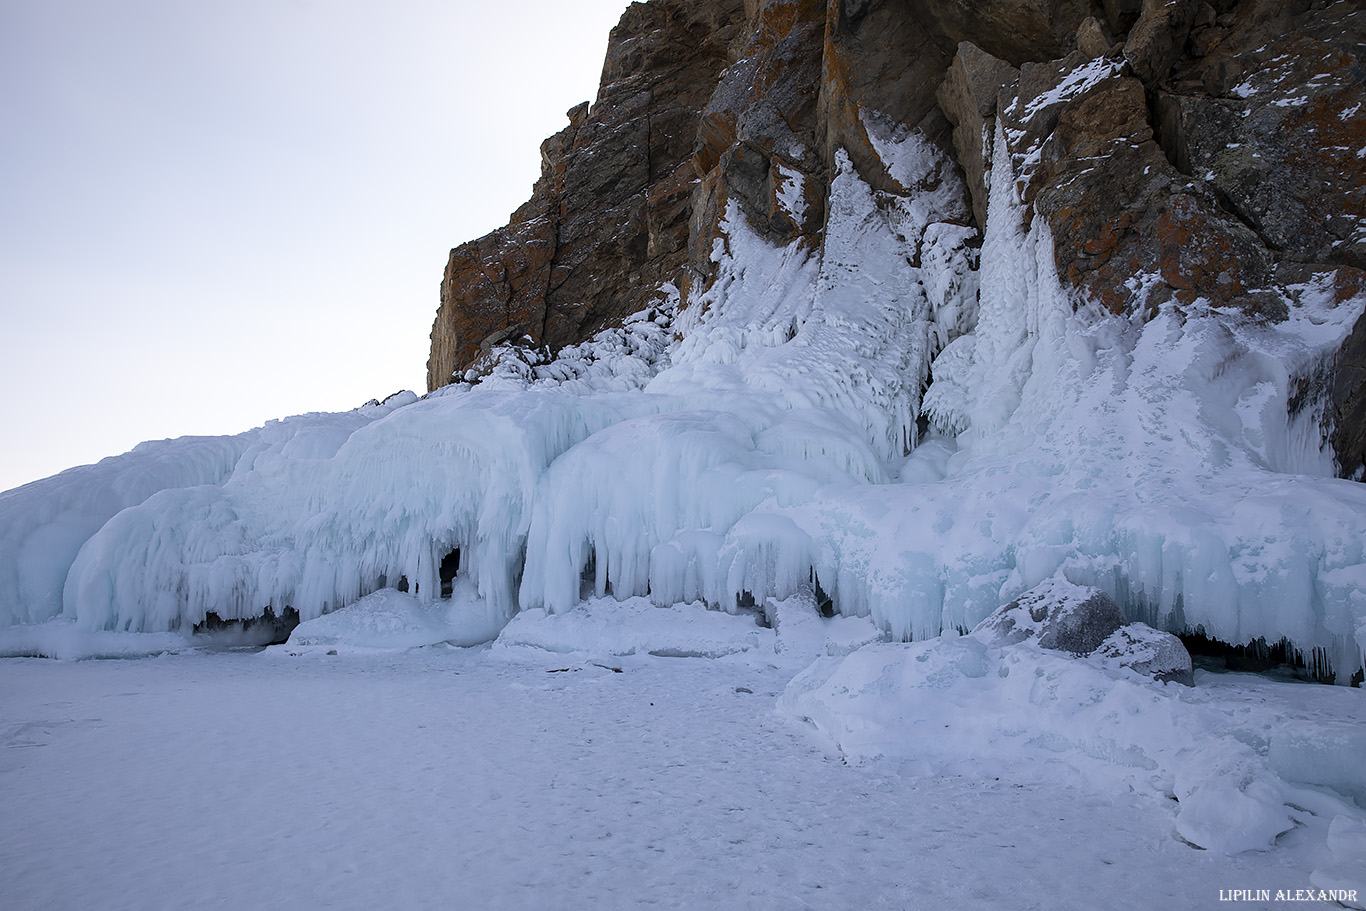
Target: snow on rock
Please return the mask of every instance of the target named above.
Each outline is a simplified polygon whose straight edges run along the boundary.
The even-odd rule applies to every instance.
[[[659,305],[627,317],[621,326],[602,330],[584,343],[564,347],[553,359],[546,348],[537,349],[515,344],[498,345],[466,371],[459,382],[480,384],[486,387],[519,390],[532,386],[557,386],[582,394],[601,392],[627,392],[641,389],[668,363],[671,344],[671,325],[679,300],[678,288],[667,282],[658,289]]]
[[[821,658],[791,681],[780,699],[780,709],[812,723],[852,761],[893,761],[908,773],[996,777],[1019,782],[1081,778],[1105,789],[1130,787],[1159,800],[1176,797],[1175,831],[1195,845],[1229,854],[1269,848],[1280,834],[1299,825],[1326,839],[1329,823],[1341,816],[1353,821],[1365,818],[1348,793],[1306,788],[1284,778],[1268,749],[1268,734],[1289,723],[1307,723],[1359,709],[1360,692],[1335,688],[1253,682],[1242,674],[1230,682],[1202,674],[1194,688],[1141,680],[1098,661],[1078,660],[1025,643],[994,648],[974,637],[949,635],[921,643],[869,645],[843,658]]]
[[[648,386],[649,391],[695,395],[745,393],[750,402],[718,399],[716,405],[736,410],[766,400],[787,411],[823,409],[846,416],[852,428],[882,458],[901,458],[913,445],[921,389],[928,371],[934,314],[923,270],[910,265],[928,228],[946,216],[935,204],[876,194],[858,176],[844,151],[840,151],[830,192],[823,254],[814,256],[801,244],[775,249],[756,235],[732,203],[725,218],[726,246],[715,254],[719,272],[714,284],[681,314],[676,325],[684,336],[669,367]],[[974,289],[970,281],[952,279],[970,272],[970,257],[960,225],[934,232],[935,256],[945,269],[928,280],[939,305],[961,314]],[[961,182],[947,181],[961,197]]]
[[[301,650],[405,649],[447,642],[463,646],[487,642],[495,637],[506,620],[481,599],[468,579],[459,579],[450,600],[426,601],[391,588],[379,589],[343,608],[302,623],[294,629],[287,642],[275,650],[293,654]]]
[[[1042,648],[1066,651],[1076,655],[1090,654],[1126,622],[1124,614],[1111,598],[1099,589],[1075,585],[1059,576],[1042,583],[996,611],[973,630],[972,635],[993,646],[1012,644],[1034,638]]]
[[[807,217],[808,205],[806,198],[806,176],[800,171],[775,158],[774,164],[776,199],[781,209],[797,227],[803,225]]]
[[[751,650],[773,654],[774,631],[757,626],[754,614],[733,615],[709,609],[697,602],[658,608],[647,599],[636,597],[620,601],[610,598],[589,598],[568,611],[552,614],[540,609],[524,610],[509,622],[497,639],[496,648],[529,647],[557,653],[585,653],[601,656],[651,655],[659,657],[716,658]]]
[[[1194,685],[1192,658],[1181,640],[1171,633],[1156,630],[1144,623],[1136,622],[1119,628],[1109,635],[1091,655],[1107,666],[1127,668],[1139,674],[1159,680]]]

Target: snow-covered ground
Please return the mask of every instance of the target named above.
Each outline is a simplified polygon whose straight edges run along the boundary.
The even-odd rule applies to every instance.
[[[1163,909],[1216,907],[1222,891],[1328,888],[1318,880],[1338,849],[1359,844],[1360,813],[1329,789],[1298,786],[1313,806],[1289,809],[1295,823],[1267,851],[1200,850],[1178,833],[1181,804],[1161,792],[1166,759],[1092,755],[1063,742],[1059,692],[1104,671],[1079,659],[1047,659],[1032,645],[1014,646],[1012,678],[1045,666],[1053,683],[1040,737],[1016,737],[963,702],[965,678],[931,660],[928,689],[913,694],[909,675],[887,676],[863,698],[853,683],[817,695],[833,677],[959,643],[883,644],[871,624],[852,618],[823,619],[795,599],[776,611],[776,629],[762,628],[750,616],[594,600],[566,614],[523,613],[491,647],[366,648],[404,627],[400,595],[371,602],[380,622],[333,623],[329,642],[301,627],[292,643],[263,650],[199,650],[122,660],[5,659],[0,665],[0,890],[15,909],[298,908],[626,908]],[[1184,705],[1248,731],[1327,711],[1360,715],[1362,691],[1197,672],[1197,688],[1124,678],[1116,688],[1123,704],[1074,713],[1074,728],[1087,727],[1122,709],[1132,742],[1163,747],[1161,724]],[[1181,730],[1193,749],[1216,758],[1239,746],[1228,730]],[[819,727],[806,721],[796,704],[825,706]],[[999,698],[981,703],[994,711],[1030,709]]]
[[[621,674],[582,662],[516,662],[482,652],[442,648],[389,656],[313,657],[289,661],[242,652],[61,665],[30,658],[1,665],[5,826],[0,827],[0,860],[7,906],[14,909],[299,908],[612,908],[633,906],[751,908],[1213,908],[1221,888],[1306,888],[1311,857],[1295,849],[1231,858],[1186,846],[1172,833],[1170,809],[1131,793],[1101,795],[1059,782],[1041,785],[958,777],[906,779],[894,769],[851,767],[772,707],[786,678],[757,662],[651,658],[623,661]]]

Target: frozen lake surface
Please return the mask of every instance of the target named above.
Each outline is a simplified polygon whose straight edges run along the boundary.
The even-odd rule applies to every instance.
[[[948,775],[917,777],[891,761],[849,764],[811,727],[774,708],[793,671],[747,654],[714,659],[631,656],[591,660],[524,649],[434,647],[387,653],[196,652],[130,660],[0,661],[0,892],[11,909],[310,908],[612,909],[617,908],[1175,909],[1216,907],[1221,889],[1304,889],[1324,844],[1298,828],[1281,837],[1275,850],[1229,856],[1190,847],[1174,833],[1175,802],[1148,794],[1098,792],[1061,764],[1050,781],[1031,773],[1029,783]]]

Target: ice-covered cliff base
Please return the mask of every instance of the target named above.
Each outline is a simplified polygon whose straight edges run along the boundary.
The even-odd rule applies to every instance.
[[[1366,486],[1336,478],[1313,401],[1291,412],[1299,381],[1322,370],[1362,312],[1361,296],[1337,303],[1329,287],[1309,282],[1286,291],[1289,319],[1276,324],[1200,305],[1166,305],[1152,318],[1110,315],[1064,293],[1053,271],[1052,242],[1039,220],[1026,232],[1004,150],[993,167],[991,214],[981,251],[948,213],[962,212],[961,188],[944,158],[912,135],[901,140],[935,192],[906,198],[874,193],[843,157],[830,194],[824,250],[769,247],[731,210],[714,252],[717,280],[684,307],[671,286],[660,289],[659,306],[546,364],[510,351],[481,384],[449,386],[420,400],[410,394],[344,414],[294,417],[238,437],[161,442],[0,495],[0,624],[31,624],[62,616],[82,629],[158,632],[292,608],[306,621],[400,582],[425,601],[468,583],[490,608],[489,634],[523,608],[563,611],[589,595],[643,596],[660,605],[698,601],[730,611],[751,599],[760,608],[815,583],[837,613],[868,617],[898,641],[968,629],[1013,596],[1056,574],[1109,591],[1132,619],[1235,643],[1284,640],[1346,683],[1366,647]]]

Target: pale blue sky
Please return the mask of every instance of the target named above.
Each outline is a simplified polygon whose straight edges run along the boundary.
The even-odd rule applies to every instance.
[[[301,411],[346,409],[405,387],[423,391],[428,337],[448,248],[498,227],[527,196],[539,169],[539,142],[565,124],[564,111],[595,94],[608,32],[627,4],[624,0],[466,2],[327,0],[0,0],[0,382],[7,404],[0,434],[0,490],[126,450],[143,439],[233,432]]]

